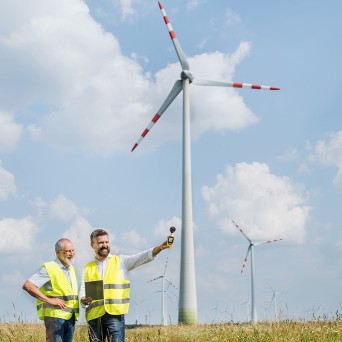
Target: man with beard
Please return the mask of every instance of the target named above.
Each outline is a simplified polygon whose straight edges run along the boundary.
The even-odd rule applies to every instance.
[[[46,329],[46,341],[53,342],[58,341],[71,342],[74,334],[75,322],[78,318],[79,312],[78,288],[75,270],[72,264],[75,254],[74,247],[71,241],[65,238],[56,241],[55,248],[56,256],[55,261],[45,262],[38,271],[23,283],[23,289],[27,291],[29,294],[37,299],[37,309],[39,318],[44,321]]]
[[[95,229],[90,236],[91,246],[95,252],[95,259],[87,264],[84,268],[82,278],[81,287],[79,295],[81,302],[85,307],[86,318],[89,328],[89,341],[107,341],[123,342],[125,338],[125,324],[124,315],[128,313],[129,307],[130,282],[128,279],[128,272],[137,267],[155,259],[156,255],[168,247],[167,240],[158,246],[134,255],[110,255],[110,246],[108,233],[102,229]],[[94,299],[87,295],[85,289],[85,282],[97,281],[103,280],[103,294],[101,298]]]

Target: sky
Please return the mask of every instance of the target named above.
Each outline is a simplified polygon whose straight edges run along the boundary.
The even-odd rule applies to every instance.
[[[98,227],[108,229],[113,254],[133,254],[160,244],[168,236],[170,226],[176,226],[174,247],[160,254],[156,260],[131,272],[131,307],[125,322],[160,324],[162,303],[161,280],[149,281],[164,274],[174,286],[167,287],[166,299],[169,323],[177,324],[181,237],[182,95],[178,96],[134,152],[131,148],[164,101],[182,70],[156,1],[128,0],[2,0],[0,6],[0,213],[1,299],[0,320],[37,321],[34,299],[21,289],[22,284],[46,261],[55,259],[54,244],[61,236],[73,240],[76,251],[75,265],[79,276],[83,267],[94,255],[89,242],[90,231]],[[163,5],[188,60],[191,72],[199,78],[220,81],[254,83],[282,88],[277,91],[190,86],[192,151],[192,180],[195,260],[198,318],[200,324],[231,319],[237,322],[249,320],[250,289],[250,259],[240,273],[249,243],[233,224],[233,219],[253,241],[284,239],[254,248],[255,291],[258,320],[271,320],[275,318],[273,295],[275,291],[280,318],[308,320],[312,315],[333,319],[342,309],[341,291],[342,269],[339,259],[342,249],[341,217],[342,183],[342,110],[340,94],[342,40],[341,1],[324,2],[316,0],[275,1],[163,0]]]

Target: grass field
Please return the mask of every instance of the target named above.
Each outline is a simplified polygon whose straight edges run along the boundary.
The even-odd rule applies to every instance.
[[[288,342],[315,341],[319,342],[332,341],[342,341],[342,321],[331,321],[299,322],[289,321],[279,323],[235,324],[227,323],[206,325],[202,324],[196,325],[152,326],[137,326],[127,327],[126,332],[126,342],[133,342],[147,341],[151,342],[158,341],[176,342],[177,341],[200,342],[215,341],[219,342],[226,341],[232,342],[236,341],[240,342],[259,341],[284,341]],[[43,324],[18,322],[18,323],[0,323],[0,341],[26,342],[45,341],[45,330]],[[78,325],[77,326],[73,341],[84,342],[88,341],[86,326]]]

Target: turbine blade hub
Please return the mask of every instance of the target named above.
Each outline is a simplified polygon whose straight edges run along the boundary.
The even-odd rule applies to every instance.
[[[185,70],[184,69],[181,73],[180,78],[181,76],[181,80],[189,80],[189,81],[191,84],[194,79],[194,76],[189,71]]]

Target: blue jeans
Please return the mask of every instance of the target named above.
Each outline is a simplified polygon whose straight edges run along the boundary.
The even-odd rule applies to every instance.
[[[96,319],[88,321],[89,329],[89,341],[104,342],[106,341],[111,342],[124,342],[125,338],[125,320],[124,315],[112,315],[105,313],[104,315]]]
[[[49,317],[45,316],[44,321],[46,329],[46,342],[72,342],[75,326],[75,314],[69,320],[65,320],[60,318]]]

